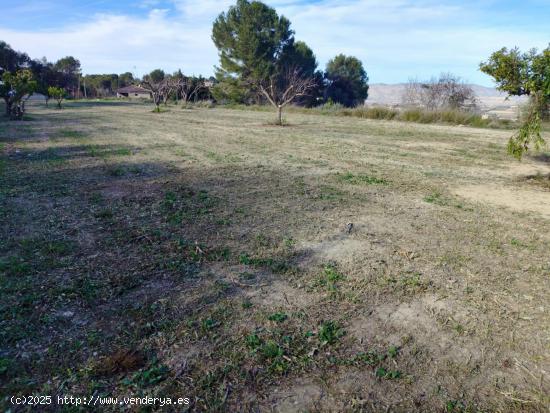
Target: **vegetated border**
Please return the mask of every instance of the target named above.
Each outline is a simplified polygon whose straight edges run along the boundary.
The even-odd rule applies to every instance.
[[[365,119],[396,121],[426,124],[459,125],[481,128],[502,129],[515,129],[519,122],[506,119],[484,118],[479,114],[457,109],[433,110],[428,110],[420,108],[412,108],[400,110],[383,106],[364,106],[352,108],[346,108],[339,104],[328,104],[310,108],[295,106],[289,106],[286,112],[306,114],[360,118]],[[210,101],[200,101],[179,106],[183,109],[202,108],[218,108],[272,112],[272,107],[267,105],[251,105],[227,103],[221,104]],[[65,104],[69,108],[71,104],[90,103],[115,102],[137,104],[148,104],[148,101],[132,102],[115,98],[67,100]],[[543,129],[548,130],[550,126],[544,122]]]
[[[368,107],[364,106],[353,108],[346,108],[336,104],[327,104],[316,107],[308,108],[293,106],[289,106],[287,112],[310,114],[316,114],[332,116],[353,117],[366,119],[385,120],[389,120],[427,124],[461,125],[481,128],[504,129],[514,129],[518,122],[507,119],[497,119],[491,118],[485,119],[479,114],[457,109],[435,110],[427,110],[419,108],[413,108],[400,110],[382,106],[374,106]],[[232,109],[266,111],[271,111],[271,107],[259,105],[225,104],[217,107]]]

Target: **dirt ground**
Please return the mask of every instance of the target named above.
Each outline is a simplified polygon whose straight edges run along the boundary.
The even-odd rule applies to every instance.
[[[31,105],[27,119],[18,123],[0,119],[0,408],[28,412],[32,408],[10,405],[9,395],[71,395],[91,398],[132,396],[189,397],[188,406],[125,407],[127,411],[420,412],[547,412],[550,407],[550,154],[532,155],[518,163],[504,152],[510,131],[380,121],[297,113],[287,114],[287,127],[274,126],[271,112],[221,109],[183,109],[173,106],[158,115],[147,105],[115,102],[75,103],[60,110]],[[101,405],[92,411],[121,411],[121,407]],[[85,408],[65,407],[63,411],[90,411]],[[49,405],[43,411],[62,411],[59,406]]]

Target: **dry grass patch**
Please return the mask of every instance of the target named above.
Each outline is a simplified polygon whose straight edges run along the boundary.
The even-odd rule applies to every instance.
[[[531,158],[513,173],[503,148],[509,132],[288,112],[289,128],[270,127],[270,112],[218,109],[171,110],[152,114],[148,105],[75,103],[60,111],[32,106],[32,120],[21,122],[0,121],[0,269],[0,376],[5,394],[136,395],[190,397],[192,411],[353,411],[540,412],[548,408],[550,391],[549,278],[550,220],[545,211],[547,190],[520,180],[528,169],[549,173],[546,159]],[[495,207],[504,203],[503,190],[514,200],[514,209]]]

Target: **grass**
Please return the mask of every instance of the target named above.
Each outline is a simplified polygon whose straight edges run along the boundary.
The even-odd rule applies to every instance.
[[[317,114],[328,116],[353,117],[357,118],[379,120],[407,122],[426,124],[440,124],[470,126],[478,128],[511,129],[517,125],[508,119],[484,119],[481,114],[464,110],[451,109],[428,110],[420,108],[409,108],[395,109],[384,106],[361,106],[353,108],[346,108],[339,104],[326,104],[312,108],[294,107],[290,106],[285,111],[290,113]],[[269,106],[259,106],[227,105],[228,108],[245,110],[266,111],[272,110]]]
[[[338,174],[337,179],[341,182],[348,183],[354,185],[386,185],[389,183],[384,179],[364,174],[359,174],[355,175],[350,172],[348,172],[344,174]]]
[[[524,166],[514,164],[502,149],[510,131],[423,124],[425,114],[406,114],[418,123],[394,122],[402,116],[384,108],[289,110],[285,129],[269,125],[274,113],[255,109],[199,108],[152,113],[147,103],[101,102],[68,102],[62,111],[31,105],[27,123],[0,120],[0,371],[3,394],[190,396],[190,411],[362,411],[543,411],[549,403],[547,317],[546,305],[550,292],[548,259],[550,222],[542,215],[488,203],[482,197],[458,196],[461,188],[507,187],[518,191],[544,191],[549,172],[545,157],[526,158],[527,167],[540,169],[542,174],[520,180]],[[447,123],[463,122],[452,114],[441,114],[432,121]],[[15,410],[7,398],[0,398],[0,410]]]

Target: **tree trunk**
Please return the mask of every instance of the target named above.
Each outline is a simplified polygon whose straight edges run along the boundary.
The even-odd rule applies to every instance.
[[[278,108],[278,125],[282,126],[283,125],[282,118],[282,105],[278,105],[277,110]]]
[[[6,116],[9,116],[11,111],[11,107],[9,98],[6,98],[5,96],[4,101],[5,99],[6,112]]]

